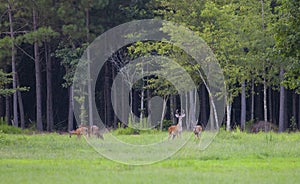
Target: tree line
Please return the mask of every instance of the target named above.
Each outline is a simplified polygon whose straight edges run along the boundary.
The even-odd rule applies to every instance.
[[[84,0],[76,1],[44,0],[40,1],[28,0],[21,1],[1,0],[0,9],[1,16],[0,21],[0,116],[10,124],[24,128],[34,126],[40,131],[71,130],[76,126],[72,108],[74,103],[89,103],[89,98],[74,98],[72,82],[75,70],[82,55],[89,44],[98,36],[117,25],[133,20],[155,18],[166,20],[181,24],[193,31],[205,41],[214,53],[223,71],[225,77],[226,97],[226,116],[221,120],[228,131],[235,126],[240,126],[243,131],[247,122],[266,121],[278,125],[280,132],[290,129],[300,128],[300,115],[299,78],[300,74],[299,53],[300,38],[299,17],[299,8],[300,2],[285,0],[243,0],[235,1],[213,0],[190,1],[166,0],[140,0],[136,1],[108,0]],[[191,122],[199,122],[206,124],[212,111],[209,102],[209,94],[202,80],[197,77],[197,67],[184,66],[184,62],[192,59],[178,49],[163,43],[144,42],[135,44],[122,48],[112,55],[103,68],[97,80],[96,90],[97,110],[107,127],[118,128],[120,120],[115,114],[111,97],[116,98],[117,94],[110,90],[114,79],[119,72],[123,72],[127,62],[143,55],[167,55],[185,68],[197,83],[197,88],[186,92],[186,98],[191,101],[190,105],[181,106],[178,94],[174,88],[167,80],[154,76],[147,77],[132,86],[130,101],[133,113],[140,117],[149,117],[148,111],[151,107],[151,97],[157,95],[163,98],[163,108],[162,116],[158,119],[161,130],[164,118],[175,122],[174,115],[176,109],[181,108],[187,111],[185,128],[191,128]],[[83,111],[81,117],[87,121],[93,121],[92,115]],[[193,113],[197,107],[200,113],[198,118]],[[199,102],[196,102],[195,95],[199,95]],[[176,39],[176,34],[172,35]]]

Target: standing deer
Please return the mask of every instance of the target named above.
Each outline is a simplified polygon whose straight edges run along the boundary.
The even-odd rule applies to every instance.
[[[195,139],[200,139],[200,136],[202,132],[202,126],[200,125],[196,125],[195,127],[194,125],[193,133],[194,131]]]
[[[98,138],[104,139],[103,135],[100,133],[100,130],[98,126],[94,125],[93,124],[90,128],[90,134],[92,135],[96,135],[97,139]]]
[[[184,109],[180,115],[179,116],[178,110],[177,108],[176,112],[175,117],[178,118],[178,124],[176,125],[170,126],[168,129],[169,136],[168,139],[170,139],[172,137],[173,140],[176,136],[180,136],[181,138],[182,128],[182,118],[185,117]]]
[[[193,129],[193,132],[195,136],[195,140],[198,139],[200,139],[200,135],[201,135],[203,129],[201,125],[196,125],[198,124],[198,120],[195,120],[197,121],[193,124],[195,125]]]

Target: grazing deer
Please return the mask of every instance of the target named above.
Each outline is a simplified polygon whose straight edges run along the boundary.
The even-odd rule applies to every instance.
[[[77,135],[77,138],[80,139],[81,137],[81,135],[88,135],[88,128],[86,127],[80,127],[75,130],[69,131],[70,135],[69,133],[70,139],[72,135]]]
[[[185,117],[184,109],[183,111],[179,116],[178,110],[177,108],[175,116],[176,117],[178,118],[178,124],[176,125],[170,126],[168,129],[169,136],[168,139],[170,139],[172,137],[173,140],[176,136],[180,136],[181,138],[182,128],[182,118]]]
[[[100,133],[100,128],[97,126],[96,125],[88,126],[84,124],[82,124],[78,127],[86,127],[88,130],[88,137],[91,137],[89,136],[94,135],[98,138],[104,139],[103,135]]]

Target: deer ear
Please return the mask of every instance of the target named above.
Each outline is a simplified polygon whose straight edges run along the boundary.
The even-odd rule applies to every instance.
[[[179,118],[179,115],[177,114],[175,114],[175,117]]]

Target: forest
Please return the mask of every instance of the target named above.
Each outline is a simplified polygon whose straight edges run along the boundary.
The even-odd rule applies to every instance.
[[[261,121],[270,122],[277,127],[279,132],[300,130],[300,1],[294,0],[142,0],[0,0],[0,119],[9,125],[23,128],[33,128],[39,131],[64,131],[73,130],[79,123],[75,120],[73,103],[90,104],[89,94],[82,98],[74,97],[73,82],[74,74],[80,60],[86,49],[98,36],[119,25],[136,20],[152,19],[170,21],[187,28],[203,39],[214,54],[224,75],[226,93],[224,110],[225,115],[219,120],[227,131],[239,127],[244,131],[248,125]],[[169,81],[154,75],[146,77],[131,86],[129,100],[132,113],[138,117],[149,117],[148,111],[151,107],[151,97],[159,96],[163,99],[161,116],[157,128],[162,129],[176,121],[174,115],[179,108],[186,111],[184,127],[189,130],[195,122],[206,125],[212,112],[210,101],[210,95],[204,82],[197,74],[199,67],[187,65],[192,59],[180,49],[166,43],[150,41],[146,42],[138,42],[122,47],[110,56],[103,66],[95,86],[95,99],[98,113],[106,127],[114,129],[125,125],[115,113],[114,99],[118,96],[117,92],[111,90],[115,78],[130,61],[143,56],[167,56],[183,67],[197,84],[195,89],[185,91],[183,95],[192,103],[182,106],[178,93]],[[81,109],[80,121],[90,123],[94,121],[89,109]],[[127,113],[126,106],[120,106],[122,113]],[[195,109],[199,109],[199,115],[195,115]],[[180,81],[180,76],[176,76],[174,80]],[[115,40],[107,40],[108,45]]]

